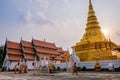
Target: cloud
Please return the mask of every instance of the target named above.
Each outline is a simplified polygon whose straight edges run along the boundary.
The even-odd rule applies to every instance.
[[[21,13],[18,18],[18,23],[22,23],[23,25],[32,23],[42,25],[47,24],[51,24],[53,23],[49,20],[48,19],[43,11],[37,11],[37,10],[33,12],[33,11],[29,9],[26,11],[21,11]]]
[[[25,15],[25,20],[28,22],[32,20],[32,15],[30,10],[28,9]]]
[[[120,31],[119,31],[115,33],[117,34],[116,35],[120,37]]]
[[[19,8],[18,10],[19,14],[18,19],[18,23],[20,23],[24,25],[24,24],[33,23],[44,25],[44,24],[51,23],[50,20],[48,20],[45,14],[47,14],[46,11],[48,7],[48,0],[30,0],[31,4],[31,6],[27,6],[24,8],[23,9]],[[36,5],[37,6],[32,6],[32,5]],[[34,7],[36,8],[31,8]]]
[[[41,20],[47,20],[47,19],[44,13],[39,11],[37,12],[36,13],[37,17]]]
[[[20,10],[19,12],[18,19],[17,20],[18,24],[22,24],[23,25],[27,23],[30,23],[33,19],[33,15],[31,10],[29,9],[25,10]]]
[[[34,0],[39,3],[42,9],[43,8],[45,10],[49,9],[48,8],[49,3],[48,0]]]
[[[116,44],[120,45],[120,41],[119,43],[120,37],[120,31],[116,31],[115,33],[114,31],[114,35],[110,38],[112,38],[115,43],[116,41]]]
[[[109,39],[110,38],[112,42],[117,43],[115,44],[120,45],[120,41],[119,43],[120,37],[120,31],[118,31],[120,30],[116,31],[112,29],[111,28],[109,35],[105,38]]]
[[[33,37],[37,39],[42,40],[43,40],[45,37],[46,41],[52,42],[55,42],[57,46],[63,46],[64,49],[68,49],[67,48],[72,46],[76,43],[74,42],[78,42],[79,41],[82,34],[79,33],[81,33],[80,28],[80,24],[79,19],[75,18],[65,18],[62,20],[51,21],[52,25],[50,24],[46,24],[42,25],[34,23],[30,23],[25,25],[27,27],[30,34],[28,34],[32,36],[30,37]]]
[[[52,24],[53,23],[49,20],[48,19],[43,11],[36,11],[33,17],[32,23],[33,22],[41,26],[44,25],[48,24]]]
[[[67,4],[69,1],[70,0],[63,0],[63,2]]]

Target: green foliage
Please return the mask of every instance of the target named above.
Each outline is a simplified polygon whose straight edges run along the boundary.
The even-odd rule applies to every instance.
[[[116,68],[115,67],[115,71],[120,71],[120,67]]]
[[[4,72],[2,71],[6,71],[6,67],[3,67],[1,71]]]
[[[2,44],[0,47],[0,61],[1,61],[4,49],[4,46]]]
[[[77,67],[78,71],[82,70],[81,69],[81,67]]]
[[[87,69],[84,65],[81,70],[82,71],[86,71]]]
[[[4,46],[2,44],[0,47],[0,50],[3,50]]]
[[[0,53],[1,55],[4,49],[4,46],[2,44],[0,47]]]
[[[60,67],[57,67],[57,71],[60,71]]]

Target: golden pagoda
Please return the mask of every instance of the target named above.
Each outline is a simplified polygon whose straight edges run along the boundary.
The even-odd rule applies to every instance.
[[[81,38],[80,42],[76,43],[75,47],[76,53],[76,54],[80,59],[80,61],[96,61],[96,57],[99,57],[99,60],[116,60],[117,58],[117,56],[116,55],[112,55],[112,50],[118,46],[109,39],[108,41],[105,37],[101,30],[101,26],[100,28],[99,23],[97,20],[97,18],[93,9],[92,3],[91,0],[89,0],[89,7],[87,21],[85,32],[82,39]]]

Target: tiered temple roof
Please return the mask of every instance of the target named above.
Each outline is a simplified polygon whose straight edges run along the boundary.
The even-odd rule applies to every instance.
[[[8,59],[14,61],[18,61],[23,60],[21,48],[20,44],[15,42],[9,41],[7,41],[6,44],[7,50],[6,48],[7,52],[6,50],[8,57]]]
[[[57,47],[57,52],[59,53],[57,57],[59,59],[57,60],[62,60],[63,58],[63,51],[61,47]]]
[[[21,40],[23,41],[21,41],[23,54],[26,54],[24,56],[26,60],[35,60],[35,52],[33,46],[31,42],[25,41]]]
[[[33,43],[35,46],[47,48],[51,48],[56,49],[56,47],[54,43],[51,43],[44,41],[37,40],[33,39]]]
[[[20,44],[15,42],[9,41],[7,41],[7,48],[17,49],[21,49],[21,48]]]
[[[22,40],[22,46],[24,47],[33,48],[33,46],[31,42],[26,41]]]
[[[57,56],[56,57],[56,60],[61,60],[62,58],[60,57],[64,56],[64,52],[66,52],[61,49],[63,48],[57,47],[56,46],[54,43],[47,42],[45,41],[35,40],[37,39],[32,39],[32,40],[31,42],[22,40],[21,39],[20,43],[13,42],[11,41],[7,41],[6,39],[6,45],[5,50],[7,51],[5,51],[8,56],[8,60],[17,61],[23,60],[21,61],[35,60],[35,58],[43,58],[41,57],[46,56],[48,58],[53,55]]]
[[[63,53],[63,52],[62,48],[58,47],[57,46],[57,50],[59,53]]]
[[[55,44],[53,43],[48,42],[44,41],[40,41],[40,40],[33,39],[32,42],[37,53],[41,58],[42,60],[43,56],[47,56],[45,57],[48,58],[52,55],[57,55],[57,50],[55,49],[57,49]]]
[[[62,56],[61,54],[62,60],[63,63],[69,60],[70,56],[69,51],[63,51]]]

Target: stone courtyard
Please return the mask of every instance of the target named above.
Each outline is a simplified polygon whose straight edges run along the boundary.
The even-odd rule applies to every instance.
[[[0,72],[0,80],[120,80],[120,72],[91,72],[93,71],[87,72],[79,72],[79,74],[77,75],[73,75],[72,73],[64,72],[56,73],[48,74],[34,75],[33,76],[33,71],[29,71],[29,72],[25,74],[26,73],[20,74],[14,74],[14,72]]]

